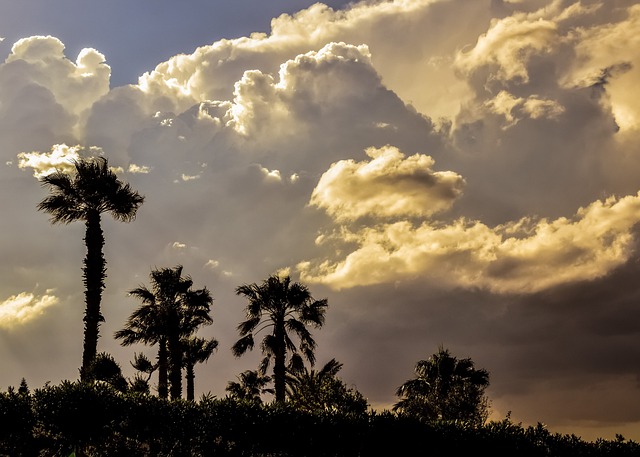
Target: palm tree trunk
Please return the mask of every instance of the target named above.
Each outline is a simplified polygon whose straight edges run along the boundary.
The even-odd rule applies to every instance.
[[[280,403],[284,403],[285,399],[286,391],[285,379],[286,375],[285,360],[286,356],[285,352],[284,323],[284,319],[280,322],[276,322],[275,327],[275,334],[274,334],[277,347],[276,347],[274,359],[274,376],[275,398],[276,402]]]
[[[168,398],[168,361],[166,341],[163,339],[159,342],[158,361],[158,396],[165,399]]]
[[[83,275],[85,287],[85,299],[86,307],[84,319],[84,341],[81,373],[81,380],[86,380],[89,368],[97,353],[97,344],[99,336],[99,325],[104,319],[100,310],[101,299],[106,273],[106,264],[103,253],[104,237],[101,227],[100,215],[98,211],[93,210],[87,212],[85,241],[87,252],[84,260]]]
[[[194,368],[194,364],[190,363],[187,363],[186,368],[186,381],[187,401],[194,401],[194,381],[195,377]]]
[[[180,342],[177,329],[172,329],[171,333],[168,338],[169,362],[169,375],[170,395],[172,400],[181,398],[182,394],[182,346]]]

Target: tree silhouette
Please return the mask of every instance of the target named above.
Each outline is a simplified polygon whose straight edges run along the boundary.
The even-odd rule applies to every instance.
[[[361,393],[354,389],[348,387],[337,377],[337,373],[342,369],[343,364],[331,358],[320,370],[309,370],[305,368],[290,375],[288,394],[289,401],[297,408],[306,411],[314,412],[319,411],[338,411],[359,414],[366,412],[368,405],[367,401]]]
[[[153,269],[150,275],[152,289],[141,286],[130,291],[129,294],[141,300],[143,304],[133,312],[125,324],[125,328],[115,333],[115,339],[122,339],[122,345],[130,345],[135,343],[158,344],[158,368],[159,374],[158,393],[161,398],[167,398],[167,383],[169,384],[171,399],[181,398],[182,392],[181,376],[183,351],[181,340],[190,336],[201,326],[211,324],[210,307],[213,300],[207,288],[192,290],[193,281],[190,276],[182,277],[182,265],[171,268]]]
[[[272,381],[270,376],[260,374],[257,370],[246,370],[237,377],[239,381],[229,381],[226,390],[231,395],[229,396],[238,400],[258,403],[262,403],[261,396],[263,394],[273,394],[274,390],[266,386]]]
[[[82,364],[80,371],[81,379],[85,379],[88,368],[96,357],[100,323],[104,321],[100,308],[102,293],[106,276],[106,263],[103,252],[104,236],[101,226],[101,213],[108,212],[117,220],[127,222],[135,219],[137,210],[144,201],[144,197],[133,191],[129,185],[121,182],[109,167],[107,159],[102,156],[74,161],[75,172],[71,175],[62,171],[57,171],[41,178],[41,184],[49,188],[51,194],[38,204],[38,210],[51,214],[51,222],[67,224],[79,220],[85,221],[86,230],[85,234],[86,256],[84,260],[83,275],[85,290],[84,338]]]
[[[182,340],[184,354],[183,361],[186,372],[187,389],[187,400],[192,401],[194,400],[194,385],[195,373],[194,368],[197,363],[202,363],[206,362],[213,352],[218,346],[218,341],[214,339],[209,340],[198,337],[190,337]]]
[[[89,367],[86,376],[86,381],[102,382],[112,386],[115,389],[121,392],[125,392],[127,389],[127,382],[122,373],[121,367],[110,354],[103,352],[97,354],[95,358]]]
[[[448,350],[440,346],[438,352],[426,360],[422,360],[417,363],[415,368],[416,378],[407,381],[398,388],[395,394],[402,398],[394,405],[393,410],[405,414],[414,416],[426,420],[442,419],[447,420],[461,420],[470,422],[478,425],[484,423],[488,415],[488,401],[484,393],[489,384],[489,373],[483,369],[475,369],[474,364],[470,358],[461,359],[451,356]]]
[[[323,324],[328,300],[314,300],[307,287],[297,282],[292,283],[289,276],[281,277],[273,275],[259,284],[253,283],[240,286],[236,289],[236,293],[245,297],[249,302],[246,307],[246,320],[237,325],[241,337],[232,347],[233,354],[237,357],[254,348],[254,334],[269,328],[271,332],[264,336],[261,346],[264,356],[259,369],[262,375],[266,374],[270,361],[274,358],[273,375],[276,402],[284,402],[286,393],[287,354],[289,357],[289,368],[294,369],[303,369],[302,355],[313,365],[315,361],[314,351],[316,344],[306,326],[310,325],[319,329]],[[291,339],[289,334],[295,334],[299,341],[298,348]]]

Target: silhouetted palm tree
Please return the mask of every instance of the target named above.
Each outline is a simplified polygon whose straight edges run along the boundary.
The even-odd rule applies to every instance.
[[[422,360],[417,363],[415,368],[416,378],[407,381],[397,389],[396,394],[402,399],[394,405],[393,410],[418,417],[427,420],[439,419],[450,420],[463,420],[478,424],[482,423],[486,420],[488,413],[488,401],[483,392],[489,386],[489,373],[483,369],[475,369],[472,360],[468,358],[459,360],[441,346],[438,352],[426,360]]]
[[[193,334],[200,326],[211,324],[210,307],[213,300],[207,288],[192,290],[193,280],[188,276],[182,277],[182,265],[171,268],[154,269],[150,275],[152,286],[151,290],[144,285],[128,292],[142,301],[142,305],[134,311],[125,324],[125,328],[116,332],[115,337],[123,340],[121,344],[126,345],[137,343],[158,344],[158,368],[159,374],[158,393],[161,398],[167,398],[167,380],[170,387],[170,393],[172,400],[181,397],[182,393],[181,375],[183,350],[180,340]]]
[[[57,171],[41,178],[42,185],[48,187],[51,194],[39,203],[38,209],[51,214],[51,223],[68,223],[79,220],[85,221],[86,231],[84,240],[87,248],[83,271],[86,309],[84,319],[84,341],[81,372],[81,379],[85,379],[88,368],[96,357],[100,323],[104,321],[100,308],[102,293],[106,276],[106,262],[103,255],[104,237],[101,227],[101,214],[108,211],[116,220],[128,222],[134,219],[138,208],[144,202],[144,197],[119,180],[114,172],[109,168],[107,159],[103,157],[79,159],[74,162],[75,173],[71,175],[62,171]]]
[[[240,400],[261,403],[261,394],[273,394],[274,390],[266,386],[272,381],[270,376],[260,374],[257,370],[246,370],[237,377],[239,381],[229,381],[225,390],[229,393],[231,397]]]
[[[314,300],[307,287],[297,282],[292,283],[288,275],[282,278],[273,274],[261,284],[247,284],[237,287],[236,293],[247,298],[249,302],[246,308],[247,320],[237,325],[241,337],[232,348],[233,354],[237,357],[254,348],[254,334],[266,329],[272,331],[263,338],[261,346],[264,357],[260,366],[260,372],[265,375],[270,362],[274,358],[273,376],[276,402],[284,402],[286,393],[287,356],[289,353],[289,368],[294,369],[303,369],[302,355],[313,365],[315,361],[314,351],[316,344],[306,325],[311,325],[319,329],[323,324],[328,300]],[[298,348],[291,339],[289,334],[295,334],[299,340]]]
[[[218,346],[218,341],[214,339],[208,340],[198,337],[192,337],[182,340],[184,354],[183,361],[186,371],[187,391],[187,400],[192,401],[194,400],[194,379],[195,377],[194,368],[196,364],[206,362],[213,352]]]

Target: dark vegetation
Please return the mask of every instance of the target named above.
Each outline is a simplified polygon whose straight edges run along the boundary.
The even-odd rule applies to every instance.
[[[403,456],[414,455],[435,456],[470,455],[514,456],[640,456],[640,445],[623,439],[586,442],[573,435],[552,434],[541,425],[526,428],[507,419],[482,425],[473,425],[460,421],[426,421],[389,412],[346,413],[339,411],[304,411],[286,403],[261,404],[256,402],[204,397],[197,402],[163,399],[156,396],[135,393],[121,394],[106,384],[79,382],[65,382],[57,386],[46,386],[31,393],[11,390],[0,395],[0,454],[14,457],[27,456],[177,456]]]
[[[458,359],[442,346],[432,356],[415,364],[415,376],[396,389],[399,400],[391,411],[373,412],[364,396],[337,376],[343,365],[333,358],[320,369],[314,369],[316,343],[309,329],[323,326],[328,300],[315,300],[306,286],[275,274],[262,282],[239,286],[235,292],[246,299],[245,320],[238,325],[239,340],[230,349],[238,357],[254,348],[256,335],[261,334],[260,349],[264,357],[256,370],[244,371],[226,385],[227,397],[220,399],[207,395],[194,401],[195,364],[206,362],[218,347],[217,340],[197,337],[198,329],[213,322],[210,313],[213,300],[208,288],[194,289],[192,278],[183,275],[182,265],[151,270],[149,287],[141,285],[128,293],[140,303],[114,337],[124,345],[143,344],[158,348],[154,361],[140,352],[130,364],[138,371],[133,379],[126,379],[117,361],[109,354],[96,352],[101,321],[100,300],[106,274],[100,216],[105,211],[124,221],[132,220],[143,198],[117,179],[103,159],[77,161],[73,178],[59,171],[42,180],[53,192],[38,207],[51,214],[53,223],[85,220],[87,253],[83,268],[86,291],[85,336],[80,379],[30,390],[25,380],[0,395],[0,456],[283,456],[449,456],[453,455],[536,456],[639,456],[640,444],[621,438],[587,442],[574,435],[551,434],[542,424],[526,428],[509,420],[487,422],[489,406],[485,391],[489,384],[489,372],[475,367],[471,358]],[[186,400],[183,396],[183,374],[186,380]]]

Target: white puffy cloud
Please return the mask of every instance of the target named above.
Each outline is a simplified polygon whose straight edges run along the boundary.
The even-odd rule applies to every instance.
[[[11,296],[0,303],[0,328],[12,329],[38,318],[44,314],[45,310],[54,305],[58,304],[59,300],[55,295],[50,295],[51,291],[47,291],[46,295],[38,296],[32,293],[26,292]]]
[[[74,170],[73,162],[80,159],[80,152],[82,149],[79,145],[73,146],[69,146],[65,144],[57,144],[52,147],[51,152],[47,153],[33,152],[23,152],[18,154],[18,167],[22,169],[27,168],[32,168],[34,176],[38,179],[42,177],[57,171],[63,171],[70,172]]]
[[[325,210],[338,221],[353,220],[366,216],[387,218],[392,217],[424,217],[448,209],[455,199],[461,194],[464,182],[462,177],[452,172],[433,172],[434,159],[426,155],[418,154],[407,157],[395,147],[387,146],[382,148],[368,148],[365,153],[372,159],[366,162],[357,162],[353,160],[342,160],[332,165],[329,170],[322,175],[311,197],[310,204]]]
[[[13,46],[11,54],[6,59],[2,73],[6,72],[15,76],[20,75],[23,79],[22,84],[36,84],[49,90],[58,102],[64,107],[67,112],[79,115],[101,97],[109,91],[110,68],[105,63],[105,56],[94,49],[86,48],[80,51],[75,63],[65,57],[63,44],[59,39],[49,36],[35,36],[18,40]],[[19,72],[14,74],[11,70]]]

